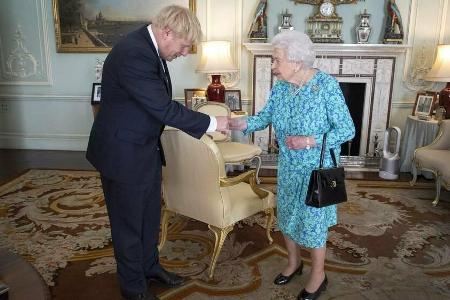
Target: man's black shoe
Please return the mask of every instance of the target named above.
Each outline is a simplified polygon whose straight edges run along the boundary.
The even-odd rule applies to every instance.
[[[155,273],[149,277],[149,280],[153,280],[161,283],[167,286],[174,287],[182,285],[184,283],[184,279],[180,276],[174,273],[168,271],[162,268],[156,273]]]

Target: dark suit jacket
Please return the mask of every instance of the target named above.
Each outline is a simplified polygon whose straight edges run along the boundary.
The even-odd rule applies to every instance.
[[[164,157],[159,139],[165,124],[176,127],[197,138],[202,137],[209,125],[211,119],[207,115],[189,110],[177,102],[171,100],[171,85],[168,71],[164,75],[164,68],[150,37],[147,25],[129,34],[114,47],[106,58],[103,66],[101,107],[96,117],[91,132],[86,157],[103,176],[120,182],[141,184],[146,183],[158,176]],[[180,155],[183,155],[183,149],[180,149]]]

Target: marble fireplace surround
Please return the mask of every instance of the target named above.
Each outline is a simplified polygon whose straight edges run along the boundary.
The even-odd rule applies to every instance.
[[[362,117],[361,140],[359,156],[372,156],[374,151],[373,142],[377,134],[379,145],[383,145],[384,131],[388,127],[390,111],[395,67],[397,58],[405,53],[409,46],[404,45],[363,44],[315,44],[316,56],[315,67],[334,76],[341,82],[350,82],[365,83],[365,98],[360,100],[364,102],[364,112]],[[259,113],[265,103],[274,79],[271,73],[271,57],[273,48],[270,43],[244,43],[244,47],[252,54],[253,62],[253,114]],[[269,145],[273,140],[272,131],[268,128],[263,131],[256,132],[254,136],[254,143],[260,146],[264,151],[268,151]]]

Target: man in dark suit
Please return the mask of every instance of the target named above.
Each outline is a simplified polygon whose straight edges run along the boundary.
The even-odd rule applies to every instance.
[[[229,120],[225,117],[212,117],[189,110],[175,101],[171,101],[171,83],[166,61],[170,61],[180,56],[186,56],[193,43],[198,41],[201,35],[199,20],[188,9],[177,6],[168,6],[160,11],[151,24],[129,34],[113,48],[106,59],[103,67],[101,108],[95,119],[91,132],[86,157],[99,171],[110,221],[118,277],[122,295],[126,299],[159,299],[147,288],[147,280],[156,280],[170,286],[176,286],[183,283],[183,279],[179,276],[163,269],[159,262],[157,246],[159,238],[161,202],[161,169],[165,162],[160,137],[165,125],[176,127],[199,139],[206,131],[227,130]]]

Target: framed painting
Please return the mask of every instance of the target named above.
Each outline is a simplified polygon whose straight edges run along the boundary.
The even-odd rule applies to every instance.
[[[231,111],[241,111],[242,109],[241,91],[239,90],[225,90],[224,96],[225,100],[225,104],[229,106]]]
[[[192,88],[190,89],[186,89],[184,90],[185,100],[185,106],[191,109],[196,105],[200,104],[203,100],[203,99],[206,100],[206,90],[197,88],[196,89]]]
[[[170,5],[178,5],[187,7],[195,13],[196,7],[196,0],[168,0],[164,1],[152,0],[130,0],[126,1],[118,0],[53,0],[53,13],[57,48],[57,52],[109,52],[116,43],[128,33],[149,22],[154,14],[164,7]]]
[[[434,107],[436,99],[436,95],[424,92],[422,92],[417,94],[412,114],[415,116],[430,116]]]
[[[92,105],[96,105],[100,104],[101,98],[101,84],[99,83],[93,83],[91,97],[91,103]]]

